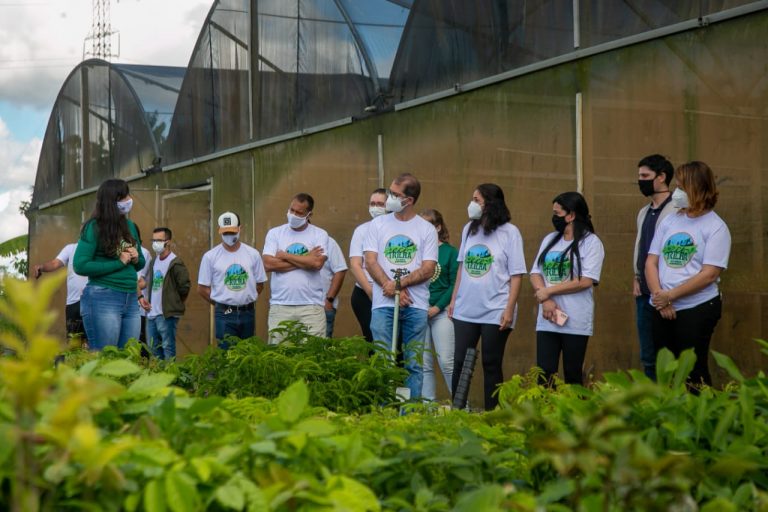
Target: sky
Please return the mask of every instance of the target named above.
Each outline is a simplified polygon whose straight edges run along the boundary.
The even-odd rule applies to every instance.
[[[27,219],[17,211],[20,203],[31,198],[42,141],[49,117],[58,92],[68,75],[83,59],[84,40],[91,31],[93,5],[91,0],[0,0],[0,117],[0,243],[28,231]],[[112,38],[113,53],[119,48],[119,55],[111,59],[114,63],[187,66],[193,48],[213,0],[111,0],[111,28],[120,34]]]

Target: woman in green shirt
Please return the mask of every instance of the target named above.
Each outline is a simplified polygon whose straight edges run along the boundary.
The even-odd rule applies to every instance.
[[[431,209],[426,209],[419,215],[434,225],[438,235],[438,263],[431,281],[427,328],[423,358],[423,374],[422,397],[433,401],[436,397],[436,385],[434,369],[434,356],[435,354],[450,397],[452,393],[452,375],[454,363],[454,355],[455,343],[453,324],[447,313],[446,308],[450,301],[452,296],[458,268],[457,258],[458,254],[457,249],[448,243],[449,237],[449,232],[439,211]]]
[[[128,339],[140,337],[140,319],[137,298],[137,272],[143,268],[146,260],[140,250],[141,244],[138,227],[125,216],[130,212],[133,201],[129,193],[129,186],[124,180],[111,179],[102,183],[97,192],[96,205],[90,219],[83,225],[73,261],[74,270],[78,274],[89,278],[81,298],[81,314],[91,350],[99,350],[108,345],[123,347]]]

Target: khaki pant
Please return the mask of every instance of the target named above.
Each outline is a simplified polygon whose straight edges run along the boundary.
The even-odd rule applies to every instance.
[[[272,333],[272,330],[278,327],[279,323],[283,321],[298,321],[306,326],[309,334],[316,336],[324,337],[326,333],[326,317],[324,307],[317,305],[271,305],[269,310],[268,321],[268,328],[270,332],[269,339],[270,344],[279,344],[282,340],[280,335],[276,333]]]

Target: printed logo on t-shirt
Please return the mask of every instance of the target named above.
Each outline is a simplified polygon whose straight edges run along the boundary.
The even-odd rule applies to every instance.
[[[406,265],[412,262],[417,251],[417,247],[411,239],[404,235],[396,235],[389,240],[386,245],[384,251],[385,258],[391,263],[395,265]]]
[[[164,279],[164,275],[158,270],[157,269],[154,273],[152,284],[152,290],[155,291],[162,289]]]
[[[571,268],[571,260],[561,251],[549,251],[544,258],[544,264],[542,269],[545,279],[550,283],[555,284],[563,282],[570,276]]]
[[[308,249],[304,244],[297,242],[288,246],[286,250],[287,254],[297,255],[301,256],[309,254],[310,251]]]
[[[486,274],[490,269],[494,259],[488,247],[487,246],[478,244],[468,249],[465,255],[464,262],[464,266],[466,271],[471,277],[478,278]]]
[[[245,269],[239,263],[235,263],[230,265],[226,272],[224,283],[226,287],[233,291],[239,291],[245,288],[249,276]]]
[[[697,250],[695,242],[690,234],[684,232],[680,232],[672,235],[666,240],[662,249],[662,255],[667,265],[672,268],[681,268],[687,265],[692,259]]]

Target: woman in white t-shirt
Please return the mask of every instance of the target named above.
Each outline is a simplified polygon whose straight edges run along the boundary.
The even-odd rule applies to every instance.
[[[588,340],[593,333],[594,309],[593,289],[599,282],[604,256],[603,244],[595,234],[587,204],[583,196],[577,192],[565,192],[554,198],[552,223],[556,231],[545,236],[531,270],[530,279],[539,305],[536,329],[537,339],[537,366],[542,369],[544,381],[549,382],[558,371],[560,355],[562,353],[565,383],[583,384],[582,371]]]
[[[646,277],[651,293],[651,303],[656,309],[653,320],[653,337],[655,351],[668,347],[676,357],[685,349],[694,348],[697,360],[688,378],[691,385],[712,384],[708,366],[709,345],[713,331],[721,316],[722,306],[718,284],[720,274],[728,265],[731,243],[731,235],[725,222],[713,211],[718,195],[714,174],[708,165],[702,162],[692,161],[678,167],[675,172],[676,188],[672,195],[672,203],[681,211],[664,219],[657,230],[650,248],[645,269]]]
[[[522,275],[526,273],[522,238],[517,227],[510,223],[511,216],[501,188],[494,184],[481,184],[474,191],[468,209],[469,223],[464,227],[458,257],[459,269],[448,313],[453,320],[455,336],[455,351],[452,378],[452,391],[456,393],[467,350],[477,346],[478,340],[482,340],[482,361],[484,377],[484,404],[486,410],[493,410],[499,401],[494,394],[497,386],[503,382],[502,364],[506,342],[515,322],[518,297],[522,281]]]

